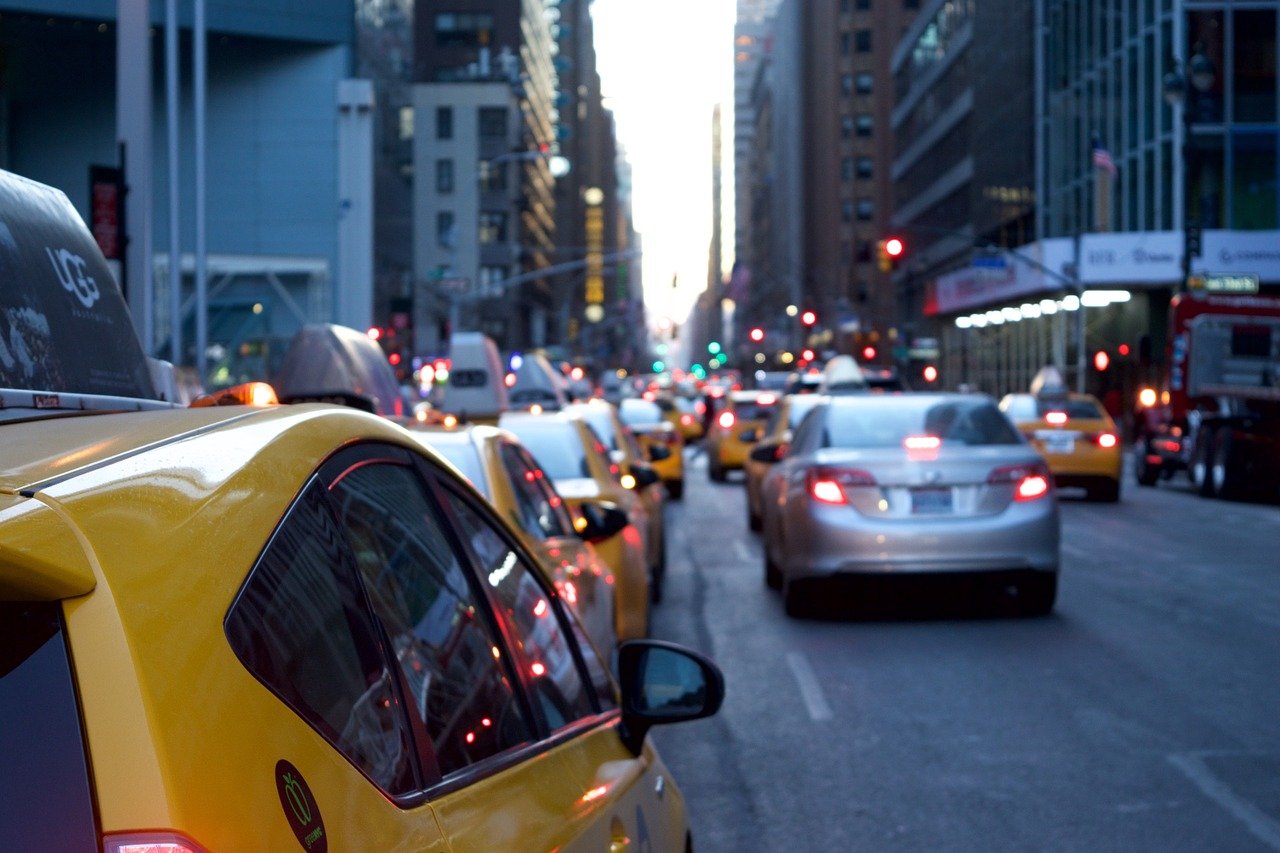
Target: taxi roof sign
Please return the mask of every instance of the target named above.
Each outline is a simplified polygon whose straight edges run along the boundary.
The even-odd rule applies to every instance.
[[[152,400],[158,399],[148,362],[122,295],[92,234],[63,192],[0,169],[0,388]]]

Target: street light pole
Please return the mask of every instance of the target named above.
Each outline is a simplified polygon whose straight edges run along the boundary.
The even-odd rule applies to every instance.
[[[1162,80],[1163,96],[1172,109],[1181,109],[1183,180],[1183,222],[1184,242],[1181,266],[1181,280],[1178,286],[1179,292],[1186,292],[1190,278],[1192,256],[1200,256],[1201,250],[1204,206],[1199,170],[1200,163],[1192,140],[1192,128],[1202,99],[1213,86],[1216,73],[1213,63],[1201,50],[1201,46],[1196,44],[1192,58],[1182,67],[1177,67],[1165,74]],[[1190,197],[1194,186],[1194,198]]]

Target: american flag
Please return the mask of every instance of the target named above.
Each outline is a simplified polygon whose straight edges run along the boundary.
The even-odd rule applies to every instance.
[[[1104,146],[1099,138],[1095,136],[1092,142],[1092,162],[1095,167],[1105,170],[1113,179],[1117,173],[1117,168],[1111,154],[1108,149]]]

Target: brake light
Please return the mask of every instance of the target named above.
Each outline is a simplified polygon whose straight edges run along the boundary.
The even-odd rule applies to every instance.
[[[1050,483],[1047,469],[1037,465],[1015,465],[1001,467],[993,470],[988,477],[988,484],[1010,483],[1014,485],[1014,501],[1019,502],[1027,502],[1035,500],[1048,494],[1050,490]]]
[[[1067,413],[1062,411],[1049,411],[1044,416],[1044,420],[1051,425],[1060,426],[1066,424],[1068,419]]]
[[[265,382],[253,381],[230,387],[208,394],[201,395],[190,403],[190,408],[231,405],[244,405],[258,407],[274,406],[278,404],[277,396],[272,386]]]
[[[903,446],[909,451],[930,451],[939,449],[941,444],[941,439],[937,436],[926,435],[924,436],[909,436],[904,439]]]
[[[736,418],[733,412],[729,411],[724,411],[717,417],[717,423],[723,430],[731,430],[735,423]]]
[[[683,426],[690,426],[693,422],[693,417],[687,414],[681,415],[680,421]]]
[[[846,488],[876,485],[876,479],[868,472],[856,469],[848,469],[825,466],[809,469],[806,475],[807,489],[811,497],[820,503],[835,505],[843,505],[848,503]]]
[[[176,833],[168,832],[147,832],[103,837],[104,853],[205,853],[205,848],[194,842]]]
[[[1096,436],[1096,442],[1100,448],[1109,449],[1116,447],[1118,443],[1118,438],[1114,433],[1104,432]]]
[[[757,404],[763,406],[767,406],[776,404],[777,400],[776,394],[768,393],[757,396]]]

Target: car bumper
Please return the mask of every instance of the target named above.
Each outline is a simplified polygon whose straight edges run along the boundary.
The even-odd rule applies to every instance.
[[[847,507],[812,506],[793,520],[794,530],[788,531],[786,546],[790,552],[782,562],[784,574],[789,578],[928,573],[968,573],[1014,570],[1058,571],[1060,560],[1060,522],[1056,502],[1046,501],[1029,504],[1014,504],[1001,513],[988,517],[890,520],[868,518]]]

